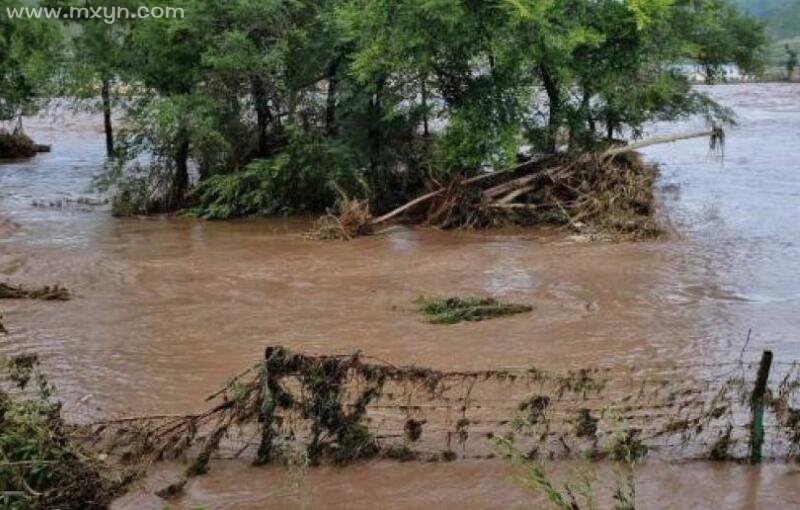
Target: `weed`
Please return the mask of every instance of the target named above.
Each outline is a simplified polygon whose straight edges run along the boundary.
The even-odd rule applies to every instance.
[[[40,373],[37,356],[21,356],[4,363],[9,376],[16,386],[14,394],[0,389],[0,507],[12,510],[29,510],[50,509],[77,510],[106,508],[121,485],[101,474],[103,465],[73,444],[61,415],[61,404],[52,400],[53,388]],[[24,392],[30,384],[35,387],[30,396]]]

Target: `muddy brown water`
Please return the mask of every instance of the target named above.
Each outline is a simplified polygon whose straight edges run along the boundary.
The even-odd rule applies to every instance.
[[[0,354],[38,351],[73,419],[198,410],[203,399],[231,375],[254,362],[271,342],[314,352],[348,352],[357,349],[393,362],[476,369],[526,364],[555,368],[671,361],[675,364],[732,360],[738,357],[749,329],[753,331],[748,353],[771,347],[779,361],[800,359],[800,171],[800,84],[755,84],[712,87],[712,94],[739,114],[739,125],[729,131],[723,159],[710,155],[705,139],[649,148],[645,155],[662,166],[658,193],[663,215],[676,232],[665,240],[635,244],[591,243],[559,233],[534,231],[446,232],[397,228],[385,235],[343,243],[310,241],[301,236],[309,224],[304,219],[210,222],[179,218],[113,219],[89,184],[104,162],[101,118],[60,112],[25,122],[36,142],[54,145],[52,152],[26,161],[0,163],[0,279],[27,284],[62,283],[77,296],[67,303],[0,302],[10,335],[0,338]],[[218,465],[209,476],[192,481],[177,508],[201,504],[208,508],[361,507],[415,508],[425,505],[483,508],[524,506],[531,497],[510,480],[507,467],[498,461],[463,461],[442,465],[374,463],[342,469],[313,470],[302,481],[301,499],[285,475],[274,469],[247,469],[237,464]],[[643,466],[639,491],[646,508],[763,508],[800,506],[800,473],[791,465],[770,465],[761,469],[699,463],[681,467],[652,462]],[[491,294],[536,306],[533,313],[479,323],[444,326],[427,325],[412,310],[411,300],[418,295]],[[161,508],[163,503],[142,488],[118,503],[121,508]],[[656,132],[697,128],[688,121],[679,126],[653,128]]]

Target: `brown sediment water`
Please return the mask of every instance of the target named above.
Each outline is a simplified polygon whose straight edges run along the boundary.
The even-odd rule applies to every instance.
[[[185,218],[113,219],[89,187],[104,161],[101,118],[66,115],[26,120],[27,131],[39,143],[53,144],[52,152],[26,161],[0,164],[0,279],[30,285],[62,283],[75,295],[71,302],[1,302],[9,335],[0,338],[0,355],[36,351],[56,384],[68,415],[77,420],[133,414],[187,412],[202,408],[202,398],[259,357],[268,343],[317,352],[364,352],[398,364],[414,363],[442,368],[483,369],[522,364],[559,368],[604,364],[709,363],[738,357],[749,329],[753,331],[748,350],[773,349],[778,360],[800,359],[800,221],[800,172],[800,87],[796,84],[755,84],[711,87],[712,94],[739,114],[739,126],[729,131],[723,159],[710,155],[705,139],[649,148],[645,156],[661,165],[658,194],[663,214],[676,232],[664,240],[640,243],[585,242],[561,233],[517,230],[450,232],[396,228],[383,235],[342,242],[318,242],[302,237],[309,224],[304,219],[206,222]],[[509,470],[499,461],[467,461],[438,465],[375,463],[339,469],[313,469],[303,482],[315,506],[413,508],[428,505],[482,508],[523,506],[530,497],[509,480]],[[653,507],[753,508],[799,505],[795,467],[774,464],[757,470],[741,466],[698,463],[679,467],[652,462],[642,468],[641,486]],[[220,464],[208,476],[190,482],[185,500],[171,506],[202,504],[209,508],[302,507],[289,490],[280,471]],[[421,294],[435,296],[486,294],[537,307],[533,312],[490,321],[444,326],[428,324],[413,311],[412,299]],[[164,504],[142,489],[119,503],[122,508],[161,508]],[[691,130],[697,126],[687,123],[655,130]]]

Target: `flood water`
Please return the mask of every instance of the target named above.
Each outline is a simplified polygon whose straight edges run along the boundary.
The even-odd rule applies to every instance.
[[[71,418],[81,420],[132,414],[190,412],[202,408],[202,399],[240,369],[255,362],[269,343],[318,352],[362,351],[399,364],[414,363],[444,368],[486,369],[521,364],[560,368],[593,365],[712,362],[737,358],[751,328],[750,354],[769,347],[782,362],[800,358],[800,84],[756,84],[711,87],[714,97],[737,112],[740,124],[728,131],[723,159],[709,154],[707,139],[648,148],[644,154],[662,167],[658,194],[663,216],[675,232],[663,240],[640,243],[585,242],[560,233],[532,231],[446,232],[397,228],[386,234],[343,243],[311,241],[302,236],[309,223],[301,219],[206,222],[182,218],[113,219],[89,185],[105,160],[101,118],[60,114],[26,121],[26,130],[37,142],[53,144],[53,151],[24,162],[0,163],[0,279],[28,285],[62,283],[77,296],[70,302],[0,301],[10,335],[0,338],[0,355],[37,351],[57,386]],[[221,466],[189,484],[186,497],[173,506],[220,508],[291,508],[301,506],[416,508],[425,505],[483,508],[524,506],[530,497],[509,480],[509,470],[499,461],[465,461],[442,465],[375,463],[338,470],[313,470],[303,482],[309,500],[299,501],[278,470]],[[799,468],[775,464],[758,470],[740,466],[697,464],[682,466],[647,463],[640,478],[644,507],[761,508],[800,505]],[[412,311],[411,300],[418,295],[490,294],[536,306],[535,312],[492,321],[443,327],[426,324]],[[122,508],[161,508],[163,503],[143,489],[118,504]],[[701,126],[688,122],[663,129],[685,131]]]

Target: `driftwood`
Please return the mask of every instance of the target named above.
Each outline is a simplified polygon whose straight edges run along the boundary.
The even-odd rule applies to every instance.
[[[577,156],[563,155],[548,155],[536,157],[508,168],[452,182],[437,189],[424,194],[381,216],[372,220],[372,224],[380,224],[428,204],[427,224],[448,227],[455,225],[472,226],[490,221],[491,211],[540,211],[544,209],[557,209],[562,215],[565,223],[576,225],[576,220],[567,210],[565,202],[553,197],[546,197],[545,201],[530,197],[542,189],[542,183],[561,183],[576,197],[586,203],[597,202],[597,197],[592,198],[592,189],[580,189],[582,181],[574,179],[579,175],[581,179],[586,179],[586,166],[598,168],[616,164],[614,158],[650,146],[701,137],[710,137],[713,145],[724,138],[720,128],[709,130],[658,137],[608,149],[598,153],[584,153]],[[463,216],[463,196],[475,197],[475,193],[469,190],[477,191],[480,198],[474,205],[475,213],[461,221],[455,220],[448,209],[459,208]]]

